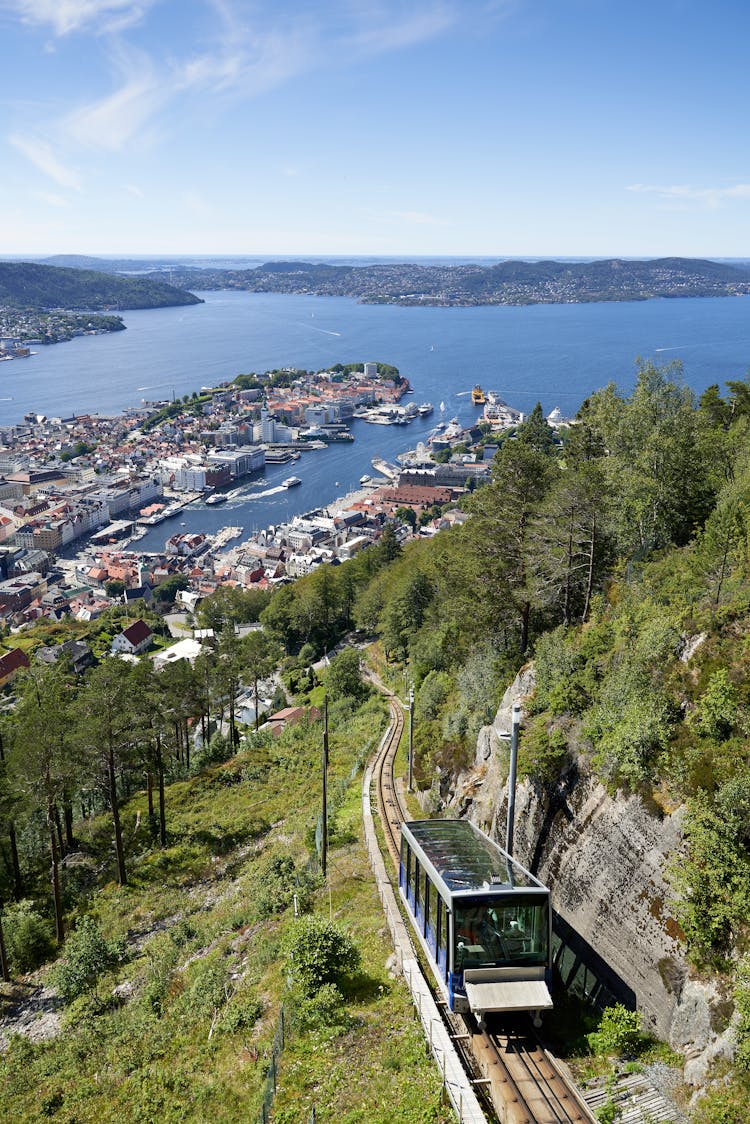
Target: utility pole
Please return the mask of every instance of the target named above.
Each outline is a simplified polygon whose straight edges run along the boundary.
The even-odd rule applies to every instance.
[[[2,904],[0,901],[0,976],[5,983],[10,982],[10,975],[2,924]]]
[[[414,714],[414,689],[412,685],[409,691],[409,743],[408,766],[408,793],[413,792],[413,736]]]
[[[328,758],[328,699],[326,694],[324,701],[324,724],[322,758],[322,819],[321,842],[321,868],[324,880],[326,876],[327,862],[328,830],[327,813],[327,780]]]
[[[510,745],[510,762],[508,782],[509,792],[506,837],[506,851],[508,855],[512,856],[514,837],[515,803],[516,787],[518,740],[520,721],[520,703],[514,703],[512,709],[512,721]]]

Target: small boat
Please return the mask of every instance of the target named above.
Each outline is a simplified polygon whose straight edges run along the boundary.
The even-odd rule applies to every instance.
[[[221,504],[226,502],[228,497],[225,493],[215,493],[207,497],[206,502],[207,505],[216,505]]]
[[[486,400],[484,392],[482,388],[479,384],[476,384],[472,390],[471,393],[472,404],[477,405],[484,405]]]
[[[360,484],[364,485],[371,483],[372,479],[371,476],[364,474],[360,479]]]
[[[440,412],[445,412],[446,408],[444,401],[441,401],[439,406]]]
[[[292,476],[287,478],[282,481],[282,487],[286,488],[290,488],[302,483],[302,479],[296,476]]]
[[[418,408],[418,413],[422,416],[426,416],[430,415],[433,411],[434,408],[431,402],[426,402],[421,404]]]

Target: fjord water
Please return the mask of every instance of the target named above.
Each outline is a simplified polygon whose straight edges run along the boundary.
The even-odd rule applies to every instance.
[[[219,508],[191,507],[178,519],[189,529],[211,530],[228,523],[251,529],[326,503],[355,485],[361,475],[371,473],[371,456],[391,457],[425,437],[440,418],[439,402],[445,402],[444,421],[457,415],[465,424],[479,415],[468,394],[475,383],[497,391],[513,406],[528,412],[539,399],[546,413],[555,405],[572,415],[586,395],[613,379],[623,390],[633,386],[636,356],[663,361],[682,360],[686,383],[699,392],[711,383],[744,376],[750,363],[750,302],[745,298],[706,298],[516,307],[428,308],[357,304],[349,299],[222,291],[203,293],[204,305],[123,313],[127,331],[38,348],[33,358],[0,364],[0,424],[18,421],[28,409],[54,416],[86,412],[114,413],[147,399],[176,397],[247,372],[291,366],[315,370],[340,362],[379,360],[395,364],[412,383],[415,402],[433,401],[436,413],[407,427],[383,427],[354,422],[355,443],[309,453],[293,465],[273,466],[239,498]],[[143,549],[161,549],[166,535],[179,528],[170,520],[140,542]],[[292,471],[304,480],[300,487],[267,495]]]

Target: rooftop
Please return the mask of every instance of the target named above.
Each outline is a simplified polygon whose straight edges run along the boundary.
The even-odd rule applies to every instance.
[[[412,836],[443,880],[447,889],[452,892],[495,889],[500,892],[519,887],[545,889],[542,884],[471,823],[465,820],[435,819],[408,822],[401,830]]]

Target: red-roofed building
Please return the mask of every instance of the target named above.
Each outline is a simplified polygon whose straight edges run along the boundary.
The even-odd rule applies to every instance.
[[[289,706],[268,717],[267,721],[271,728],[273,734],[277,736],[289,725],[295,724],[306,718],[312,721],[319,719],[321,715],[320,710],[315,707]]]
[[[0,686],[10,682],[21,669],[30,667],[30,662],[28,657],[21,648],[16,648],[0,657]]]
[[[147,650],[153,641],[153,634],[150,628],[144,621],[139,619],[114,638],[111,647],[112,653],[124,653],[135,656]]]

